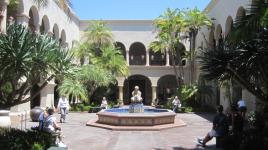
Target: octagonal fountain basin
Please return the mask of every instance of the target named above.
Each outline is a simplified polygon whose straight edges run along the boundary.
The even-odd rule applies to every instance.
[[[167,109],[151,109],[145,108],[143,113],[129,113],[129,109],[127,108],[112,108],[114,109],[109,109],[103,110],[97,113],[98,118],[97,123],[104,124],[119,126],[150,126],[166,124],[170,124],[174,123],[175,118],[176,114],[172,111]]]

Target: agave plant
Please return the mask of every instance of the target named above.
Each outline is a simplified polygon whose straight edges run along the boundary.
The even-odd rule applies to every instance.
[[[32,33],[25,27],[21,25],[15,25],[13,24],[7,27],[7,34],[0,34],[0,70],[1,68],[0,77],[0,99],[1,107],[7,108],[15,105],[27,102],[34,98],[48,83],[48,81],[52,80],[55,76],[60,75],[64,75],[69,67],[72,58],[66,51],[62,50],[57,41],[48,36],[44,35],[37,35]],[[40,89],[36,94],[28,98],[26,96],[35,84],[40,83],[40,79],[43,79]]]

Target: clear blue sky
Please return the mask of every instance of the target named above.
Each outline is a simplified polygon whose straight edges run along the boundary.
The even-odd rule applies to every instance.
[[[139,20],[154,19],[164,12],[168,8],[177,8],[181,9],[186,8],[192,8],[197,7],[201,10],[203,10],[211,0],[72,0],[74,10],[81,20],[93,20],[91,19],[97,20],[101,19],[104,20]]]

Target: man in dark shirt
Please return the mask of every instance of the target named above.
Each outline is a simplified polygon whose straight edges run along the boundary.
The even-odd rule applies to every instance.
[[[217,137],[226,135],[227,134],[229,129],[228,120],[225,114],[222,113],[223,109],[223,107],[224,106],[221,105],[217,106],[217,115],[214,117],[213,122],[213,127],[211,131],[209,132],[208,133],[205,137],[206,138],[200,139],[198,139],[198,143],[199,143],[203,146],[205,146],[207,142],[211,140],[213,137]]]

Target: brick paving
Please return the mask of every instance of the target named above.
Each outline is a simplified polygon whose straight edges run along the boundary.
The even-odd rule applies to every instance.
[[[96,114],[92,113],[71,113],[67,115],[68,119],[67,122],[61,124],[64,137],[64,143],[68,146],[68,150],[186,150],[205,149],[196,144],[196,137],[203,137],[211,128],[211,120],[214,114],[177,114],[176,118],[182,119],[188,126],[183,127],[173,128],[160,131],[113,131],[96,127],[86,126],[88,120],[97,118]],[[215,145],[215,139],[214,139],[208,143],[206,149],[216,150]],[[31,122],[27,122],[27,128],[38,123]],[[60,116],[56,113],[57,117]]]

